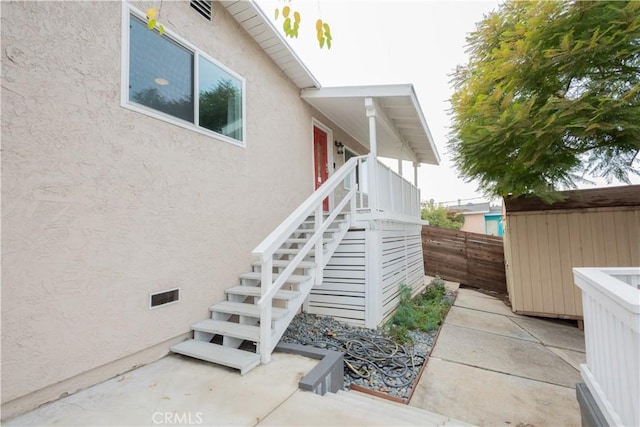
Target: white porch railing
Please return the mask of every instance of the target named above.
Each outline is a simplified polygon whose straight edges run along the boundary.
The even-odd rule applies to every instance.
[[[314,260],[313,283],[307,290],[322,283],[324,268],[329,260],[331,254],[325,254],[323,249],[323,236],[340,213],[348,214],[350,223],[372,219],[381,219],[420,222],[420,193],[417,188],[370,155],[352,158],[332,175],[323,185],[310,196],[263,241],[251,252],[260,261],[261,275],[261,296],[257,303],[261,310],[259,351],[262,363],[269,363],[271,352],[277,343],[280,330],[273,336],[271,331],[272,315],[272,301],[275,295],[290,278],[301,262],[313,251]],[[312,214],[314,219],[313,227],[306,229],[313,232],[302,246],[274,280],[273,268],[276,251],[284,245]],[[323,201],[328,198],[332,200],[329,213],[323,213]]]
[[[581,365],[582,377],[610,426],[640,426],[640,267],[635,268],[573,268],[575,284],[582,289],[587,364]]]
[[[389,167],[369,155],[360,158],[358,168],[360,188],[357,203],[358,214],[375,218],[403,220],[419,220],[421,215],[420,190]]]

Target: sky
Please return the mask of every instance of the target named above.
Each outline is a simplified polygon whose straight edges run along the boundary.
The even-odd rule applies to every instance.
[[[323,87],[353,85],[397,84],[412,83],[441,157],[440,165],[421,165],[418,174],[418,185],[421,190],[422,200],[432,200],[443,203],[460,200],[464,203],[486,200],[475,183],[463,180],[456,169],[447,150],[447,137],[451,120],[448,101],[453,92],[450,84],[451,74],[455,67],[467,63],[466,36],[475,29],[475,24],[483,19],[484,15],[498,8],[499,2],[487,0],[413,0],[409,1],[397,0],[376,1],[372,0],[257,0],[260,6],[273,21],[275,8],[289,5],[301,14],[299,38],[286,40]],[[319,17],[330,24],[333,42],[331,50],[319,48],[315,34],[315,22]],[[413,166],[406,161],[402,166],[405,178],[413,182]],[[274,22],[278,30],[282,28],[282,17]],[[397,169],[397,161],[387,163]],[[498,198],[493,203],[501,203]]]

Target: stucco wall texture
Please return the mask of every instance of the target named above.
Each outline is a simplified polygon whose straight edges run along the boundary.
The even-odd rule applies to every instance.
[[[251,250],[312,191],[312,116],[332,125],[300,99],[298,89],[220,5],[214,2],[214,23],[207,22],[184,2],[163,2],[162,18],[167,27],[246,79],[247,148],[241,148],[121,107],[121,2],[2,2],[2,404],[187,333],[191,324],[208,316],[208,305],[223,299],[223,290],[237,283],[237,275],[250,268]],[[181,287],[181,302],[149,310],[149,293]],[[152,5],[144,2],[135,4],[141,11]],[[348,145],[357,145],[341,134]]]

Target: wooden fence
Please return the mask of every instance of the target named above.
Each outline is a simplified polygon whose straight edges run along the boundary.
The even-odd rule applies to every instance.
[[[469,286],[498,292],[507,293],[504,256],[503,238],[489,235],[451,230],[428,226],[424,226],[422,230],[422,238],[425,274],[433,276],[437,275],[446,280],[458,282]]]

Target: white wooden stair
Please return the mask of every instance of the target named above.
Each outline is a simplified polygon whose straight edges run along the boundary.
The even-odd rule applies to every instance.
[[[284,268],[289,265],[290,260],[273,260],[273,267],[277,267]],[[315,264],[311,261],[302,261],[298,264],[298,268],[314,268]],[[258,262],[251,263],[254,268],[254,270],[258,270],[262,263]],[[293,252],[294,255],[298,253],[296,249],[296,252]]]
[[[286,240],[288,241],[285,242],[289,244],[294,244],[294,243],[298,244],[302,244],[306,243],[308,239],[306,238],[294,238]],[[324,244],[330,243],[334,240],[330,238],[324,238],[323,241]]]
[[[239,274],[239,284],[225,290],[226,300],[210,306],[211,319],[203,320],[193,325],[194,338],[172,346],[172,352],[237,369],[244,375],[260,363],[261,355],[256,351],[261,339],[260,330],[261,307],[256,303],[264,295],[261,286],[263,262],[253,262],[252,271]],[[324,265],[318,266],[315,260],[315,254],[312,249],[303,260],[296,260],[295,274],[288,275],[282,288],[278,289],[273,296],[274,303],[271,307],[271,329],[270,350],[271,352],[317,281],[316,269],[323,269]],[[315,232],[313,228],[315,221],[310,219],[300,223],[299,227],[283,240],[282,246],[273,251],[274,257],[271,262],[273,270],[272,277],[274,281],[288,268]],[[322,238],[322,255],[327,262],[349,229],[349,215],[337,214],[330,226],[325,229]]]
[[[300,248],[283,248],[275,251],[274,254],[277,255],[283,256],[288,255],[296,255],[300,252]],[[326,254],[326,248],[323,253]]]
[[[246,286],[235,286],[228,289],[224,292],[229,295],[240,295],[247,296],[260,297],[261,291],[260,287]],[[276,293],[274,299],[285,300],[290,300],[294,299],[300,295],[300,293],[296,291],[284,290],[282,289]]]
[[[226,301],[210,306],[210,311],[214,314],[221,313],[255,318],[260,319],[260,310],[258,306],[254,304],[241,303]],[[278,320],[286,315],[288,311],[287,309],[277,308],[274,307],[272,316],[274,320]]]
[[[291,275],[286,282],[291,283],[299,284],[308,282],[312,280],[311,276],[301,275]],[[261,272],[251,272],[249,273],[244,273],[238,276],[242,279],[246,279],[259,281],[261,278]],[[273,274],[273,278],[276,279],[280,276],[277,274]]]
[[[256,353],[240,350],[233,348],[209,343],[205,341],[200,341],[193,339],[178,344],[172,347],[171,351],[195,358],[241,370],[241,376],[260,364],[260,355]]]
[[[258,341],[259,339],[259,327],[250,325],[210,319],[201,321],[192,326],[192,330],[212,334],[229,336],[245,340]]]

